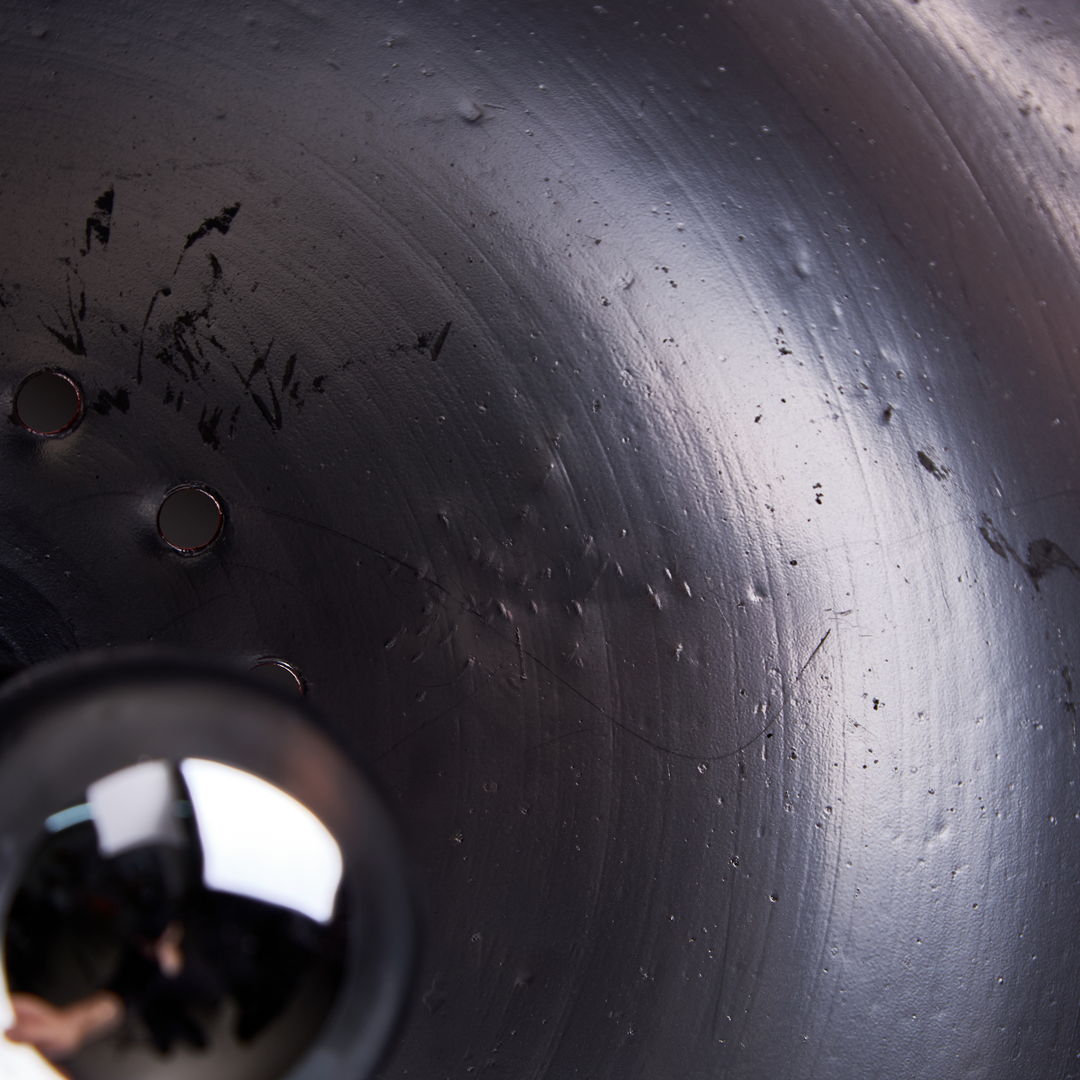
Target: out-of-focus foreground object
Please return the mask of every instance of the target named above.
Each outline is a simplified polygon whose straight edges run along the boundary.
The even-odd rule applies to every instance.
[[[233,672],[151,651],[87,655],[37,669],[11,684],[0,702],[3,719],[0,824],[6,847],[0,874],[8,1043],[35,1051],[37,1058],[0,1046],[3,1075],[70,1076],[88,1080],[202,1077],[262,1080],[368,1074],[378,1062],[396,1023],[411,966],[412,918],[401,856],[385,810],[370,788],[294,700]]]

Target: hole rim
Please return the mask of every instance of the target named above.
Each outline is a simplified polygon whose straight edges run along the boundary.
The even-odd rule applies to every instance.
[[[158,502],[155,518],[156,531],[160,540],[171,552],[186,557],[198,556],[208,551],[219,542],[225,530],[226,514],[224,502],[220,495],[208,485],[195,481],[185,481],[169,487]],[[171,498],[185,491],[197,491],[202,493],[213,503],[218,515],[217,527],[210,538],[200,545],[192,547],[180,545],[169,538],[162,526],[161,517],[167,503]]]
[[[295,693],[298,698],[308,697],[308,682],[296,665],[278,656],[269,655],[259,657],[250,664],[249,671],[254,678],[261,679],[265,677],[259,674],[260,669],[272,668],[285,673],[289,675],[295,685]],[[281,693],[292,693],[291,685],[288,691],[277,681],[265,680],[262,684],[280,688]]]
[[[31,372],[20,381],[14,392],[12,400],[12,418],[24,431],[38,438],[55,439],[67,436],[80,425],[86,414],[86,398],[81,385],[75,377],[63,369],[54,367],[44,367]],[[57,377],[65,382],[74,390],[76,399],[76,409],[66,424],[58,428],[46,430],[31,425],[22,415],[19,408],[19,399],[24,390],[31,381],[44,376]]]

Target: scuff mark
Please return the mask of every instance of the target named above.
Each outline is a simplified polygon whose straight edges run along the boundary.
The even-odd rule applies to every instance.
[[[521,681],[527,681],[527,675],[525,665],[525,655],[520,627],[515,627],[515,640],[517,648],[519,664],[519,677]]]
[[[108,415],[113,408],[122,413],[127,413],[130,407],[130,396],[127,388],[119,387],[112,391],[101,390],[92,408],[101,415]]]
[[[795,683],[799,681],[812,662],[825,645],[831,634],[831,628],[825,632],[800,669],[795,679]]]
[[[107,247],[111,234],[112,217],[115,197],[114,187],[111,187],[95,200],[95,211],[85,220],[85,231],[84,246],[81,253],[84,257],[89,254],[94,238],[102,248]]]
[[[224,207],[218,215],[205,219],[199,227],[187,236],[178,264],[183,259],[183,254],[195,244],[213,232],[223,235],[227,234],[241,208],[241,203],[237,202],[231,206]]]
[[[198,424],[198,431],[204,443],[215,450],[220,450],[220,438],[218,427],[221,420],[223,411],[220,406],[211,410],[204,406]]]
[[[252,400],[272,429],[279,432],[283,425],[283,420],[281,406],[275,390],[271,385],[269,390],[272,408],[255,392],[249,391]]]
[[[250,390],[251,384],[255,377],[265,369],[268,357],[273,347],[274,342],[272,338],[263,351],[256,353],[256,357],[246,378],[234,364],[232,365],[234,370],[240,379],[244,386],[245,390]]]
[[[232,364],[233,369],[249,396],[271,428],[276,431],[282,430],[283,422],[281,403],[267,366],[274,343],[272,338],[265,348],[257,354],[246,377],[236,365]],[[269,402],[252,388],[252,384],[259,374],[264,376]],[[291,356],[289,363],[295,366]]]
[[[86,315],[86,297],[84,289],[80,289],[78,309],[75,305],[71,287],[70,270],[67,279],[68,318],[71,323],[58,313],[53,311],[61,325],[59,329],[49,325],[39,318],[43,328],[74,356],[86,356],[87,352],[80,325]]]
[[[284,391],[288,388],[294,374],[297,358],[296,354],[292,353],[288,358],[281,382],[281,390]]]
[[[1069,666],[1066,665],[1061,668],[1061,674],[1064,682],[1066,694],[1063,703],[1065,710],[1070,713],[1075,714],[1077,711],[1077,706],[1075,700],[1074,687]]]
[[[1037,591],[1043,578],[1057,569],[1064,569],[1080,577],[1080,566],[1055,542],[1047,538],[1038,538],[1028,544],[1026,557],[1021,556],[996,527],[989,516],[984,514],[978,531],[987,544],[1000,558],[1012,560],[1026,572]]]
[[[949,474],[949,469],[939,465],[924,451],[920,449],[917,453],[917,458],[921,466],[938,480],[945,480]]]
[[[522,644],[521,653],[536,667],[541,679],[546,675],[591,709],[605,722],[605,726],[580,728],[558,734],[529,748],[533,752],[566,738],[582,735],[602,735],[614,729],[663,755],[696,763],[721,761],[737,757],[759,740],[773,738],[771,730],[779,718],[778,712],[763,701],[758,711],[763,719],[761,725],[738,745],[726,750],[710,753],[693,748],[670,745],[651,737],[594,698],[573,680],[562,674],[539,654]],[[430,567],[427,563],[416,564],[368,542],[364,538],[312,519],[261,507],[260,513],[334,536],[384,561],[393,574],[399,570],[411,573],[417,582],[423,582],[446,602],[456,606],[458,612],[476,618],[487,632],[509,644],[516,643],[516,639],[498,627],[477,604],[474,597],[459,594],[429,575]],[[405,733],[375,760],[380,761],[392,754],[403,744],[459,709],[479,691],[475,690],[463,699]],[[469,656],[462,673],[443,686],[449,686],[477,667],[476,657]],[[575,642],[570,652],[562,654],[564,663],[575,663],[580,644]],[[445,637],[438,645],[446,645],[455,631],[455,622],[451,621]],[[485,674],[491,679],[493,671]]]
[[[172,291],[170,287],[165,286],[156,290],[149,301],[141,329],[137,356],[136,375],[136,383],[141,385],[143,378],[143,360],[145,348],[145,335],[153,312],[159,298],[168,298]]]
[[[452,325],[452,321],[447,321],[438,334],[431,347],[430,358],[433,362],[438,360],[440,354],[445,344]]]
[[[418,333],[414,344],[409,345],[398,342],[389,347],[388,352],[392,355],[413,352],[420,354],[426,354],[430,360],[437,361],[452,327],[452,321],[447,321],[434,336],[428,333]]]
[[[1040,580],[1055,569],[1061,568],[1080,575],[1080,567],[1057,543],[1045,538],[1040,538],[1031,542],[1028,547],[1028,557],[1025,567],[1032,581],[1038,590]]]
[[[979,533],[991,549],[1001,558],[1007,559],[1011,556],[1019,562],[1019,557],[1002,534],[996,529],[988,515],[983,515],[983,523],[979,527]]]

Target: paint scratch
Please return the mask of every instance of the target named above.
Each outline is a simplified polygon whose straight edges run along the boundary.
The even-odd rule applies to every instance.
[[[831,634],[831,629],[830,627],[821,638],[804,663],[795,678],[795,682],[799,681],[817,655],[821,651]]]

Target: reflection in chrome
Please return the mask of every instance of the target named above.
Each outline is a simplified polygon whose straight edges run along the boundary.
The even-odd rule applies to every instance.
[[[208,888],[230,892],[290,908],[324,924],[331,920],[343,872],[341,849],[323,823],[301,803],[269,783],[233,767],[202,759],[187,759],[180,766],[190,794],[203,845],[204,881]]]
[[[172,767],[164,761],[142,763],[117,772],[89,786],[87,792],[93,822],[96,828],[100,853],[105,857],[112,857],[142,845],[155,844],[184,847],[185,839],[178,808],[181,796]]]
[[[5,1024],[8,1040],[38,1051],[36,1055],[7,1045],[0,1061],[4,1077],[80,1076],[93,1080],[133,1080],[161,1076],[265,1080],[282,1075],[314,1039],[340,984],[346,941],[342,852],[329,830],[308,808],[274,785],[233,767],[205,759],[142,762],[89,784],[84,798],[49,816],[11,907],[4,943],[10,1006]]]

